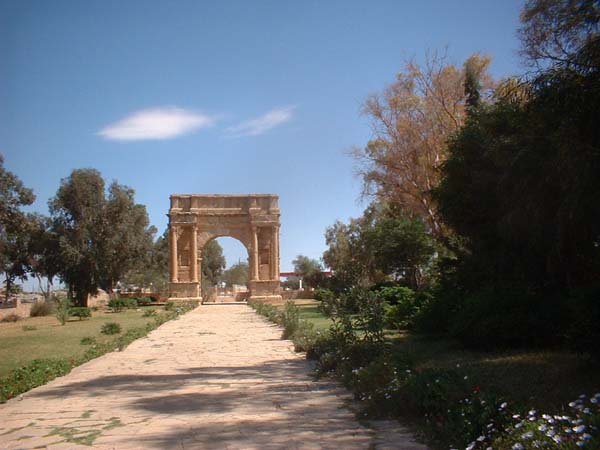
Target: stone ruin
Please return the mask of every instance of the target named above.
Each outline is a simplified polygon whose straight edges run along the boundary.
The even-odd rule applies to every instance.
[[[226,236],[237,239],[247,248],[249,256],[249,280],[248,284],[250,300],[267,301],[281,300],[279,273],[280,266],[279,245],[280,213],[277,195],[265,194],[231,195],[174,194],[170,196],[169,223],[169,249],[170,301],[202,300],[201,293],[201,266],[203,247],[213,239]]]

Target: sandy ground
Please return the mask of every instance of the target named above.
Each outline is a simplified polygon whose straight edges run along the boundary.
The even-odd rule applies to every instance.
[[[72,449],[87,448],[112,449],[291,449],[317,448],[338,449],[422,449],[398,423],[378,422],[368,425],[358,423],[352,410],[348,392],[332,381],[315,381],[311,375],[311,364],[294,351],[290,341],[280,340],[281,330],[256,314],[246,305],[205,305],[155,330],[147,337],[134,342],[124,351],[111,353],[80,366],[67,375],[0,406],[0,449]]]

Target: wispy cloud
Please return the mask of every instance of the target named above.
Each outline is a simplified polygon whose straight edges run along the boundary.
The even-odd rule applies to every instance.
[[[136,140],[158,140],[174,138],[191,132],[198,129],[212,126],[216,121],[215,117],[175,107],[160,107],[137,111],[100,130],[97,134],[109,140],[129,141]]]
[[[287,106],[285,107],[275,108],[258,117],[247,120],[226,129],[227,134],[231,137],[254,136],[260,135],[272,129],[277,126],[287,122],[291,120],[294,112],[295,106]]]

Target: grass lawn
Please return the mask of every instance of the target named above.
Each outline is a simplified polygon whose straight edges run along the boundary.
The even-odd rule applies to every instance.
[[[447,337],[439,338],[390,331],[385,334],[395,348],[417,370],[429,368],[453,369],[465,374],[474,386],[478,386],[483,390],[497,393],[512,402],[519,403],[548,412],[558,412],[581,394],[593,395],[600,390],[600,365],[578,355],[560,350],[521,350],[485,352],[466,351],[459,343]],[[300,308],[300,318],[314,323],[317,329],[327,329],[331,321],[318,310],[318,302],[314,300],[295,300],[296,305]]]
[[[152,321],[153,317],[142,317],[144,308],[139,311],[129,310],[117,313],[113,313],[102,311],[93,311],[90,319],[80,320],[72,317],[63,327],[53,315],[42,317],[25,318],[13,323],[0,323],[0,377],[6,376],[11,369],[22,366],[35,359],[42,358],[63,358],[70,359],[82,356],[89,347],[80,343],[83,337],[94,337],[98,343],[111,340],[116,336],[107,336],[100,333],[102,325],[107,322],[116,322],[120,324],[124,334],[130,328],[143,326],[148,322]],[[26,331],[30,327],[35,329]]]

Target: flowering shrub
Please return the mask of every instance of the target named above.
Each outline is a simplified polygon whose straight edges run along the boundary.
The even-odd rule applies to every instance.
[[[600,449],[600,392],[589,398],[583,394],[576,400],[570,403],[571,415],[558,415],[542,414],[534,410],[522,415],[516,414],[512,416],[514,422],[504,430],[503,434],[492,441],[493,448],[505,448],[515,450],[529,450],[543,448],[554,448],[564,450],[584,448],[591,449]]]

